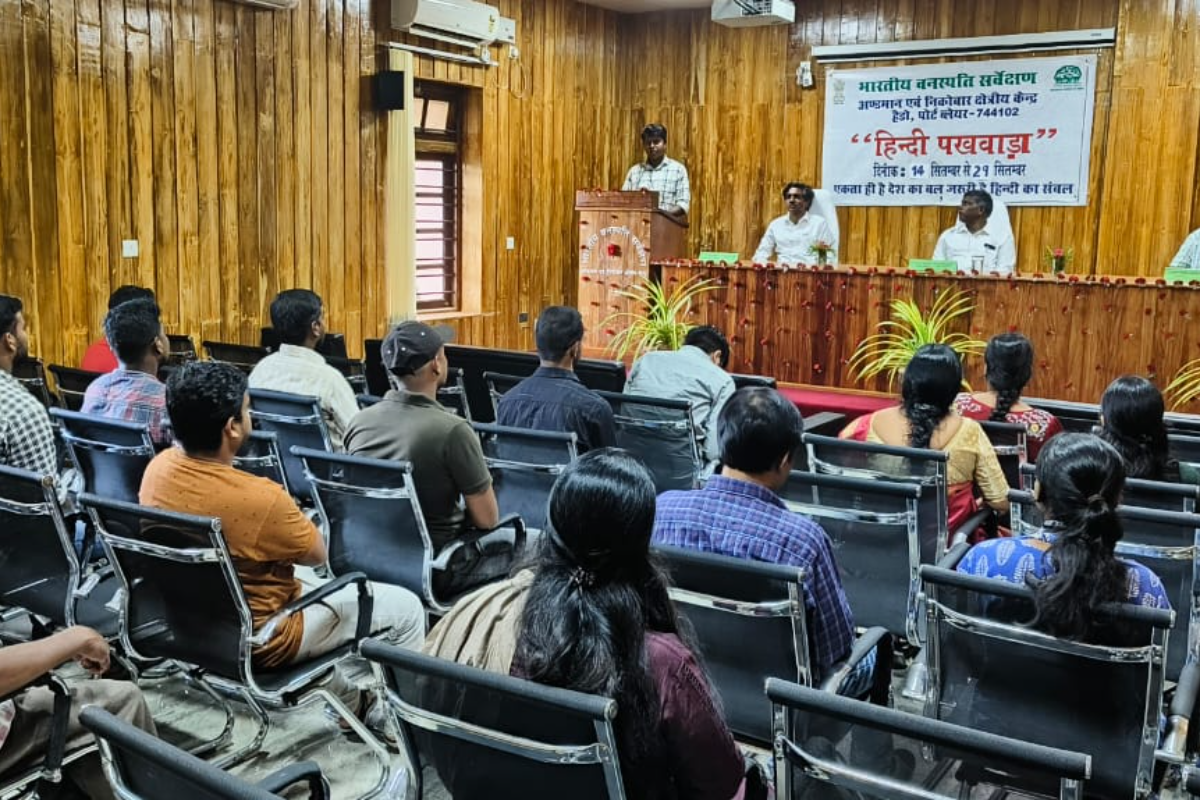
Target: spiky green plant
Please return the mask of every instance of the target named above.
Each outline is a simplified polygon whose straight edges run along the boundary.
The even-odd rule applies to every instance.
[[[648,351],[662,349],[674,350],[681,347],[688,331],[695,326],[685,321],[695,299],[700,295],[715,288],[714,281],[697,277],[680,282],[669,289],[659,282],[646,278],[630,288],[618,291],[618,295],[631,299],[635,304],[635,310],[613,313],[601,323],[603,328],[617,331],[607,347],[620,360],[630,353],[636,358]]]
[[[1200,396],[1200,358],[1187,363],[1178,370],[1164,390],[1164,396],[1172,409],[1180,409]]]
[[[986,342],[971,337],[967,334],[950,330],[955,319],[968,314],[973,308],[969,294],[956,290],[942,292],[935,300],[926,315],[914,301],[901,299],[894,300],[891,305],[892,318],[878,323],[878,332],[866,338],[860,343],[847,363],[848,370],[856,372],[859,380],[865,381],[885,373],[890,388],[917,350],[923,345],[937,343],[948,345],[962,357],[981,354],[986,347]]]

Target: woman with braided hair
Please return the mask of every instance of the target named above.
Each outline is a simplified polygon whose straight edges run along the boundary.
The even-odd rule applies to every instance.
[[[985,392],[959,394],[954,403],[960,414],[971,419],[1007,422],[1024,426],[1027,431],[1027,453],[1030,461],[1036,461],[1040,450],[1050,438],[1063,431],[1062,425],[1053,414],[1021,402],[1022,392],[1032,376],[1034,361],[1034,350],[1029,340],[1020,333],[1005,333],[991,337],[985,350],[986,378],[989,389]]]
[[[1161,392],[1147,379],[1137,376],[1122,376],[1113,381],[1106,390],[1101,400],[1099,435],[1121,454],[1127,477],[1158,481],[1177,482],[1181,481],[1179,464],[1169,458],[1167,430],[1164,421],[1165,404]]]
[[[647,800],[765,798],[767,785],[752,762],[749,769],[724,721],[684,619],[677,617],[668,593],[668,580],[649,550],[657,500],[653,480],[642,463],[622,449],[606,448],[590,451],[565,468],[551,489],[547,526],[531,565],[507,580],[476,591],[460,600],[429,634],[424,650],[434,656],[525,678],[538,683],[610,697],[617,701],[616,734],[626,796]],[[454,764],[439,773],[453,795]],[[555,796],[552,786],[542,795],[526,791],[522,797]]]
[[[993,447],[977,421],[962,417],[954,408],[954,402],[962,382],[962,368],[959,356],[952,348],[942,344],[928,344],[918,349],[903,372],[900,406],[880,410],[854,421],[841,432],[841,438],[892,445],[945,451],[949,456],[947,476],[949,530],[956,531],[977,509],[975,494],[976,489],[986,505],[1000,512],[1008,510],[1008,486]]]
[[[1095,639],[1096,631],[1095,610],[1106,601],[1169,609],[1171,605],[1161,581],[1153,571],[1136,561],[1117,558],[1113,550],[1124,534],[1117,510],[1126,475],[1120,454],[1097,436],[1078,433],[1063,433],[1047,444],[1037,464],[1034,497],[1045,518],[1042,529],[1030,536],[991,540],[975,545],[957,565],[959,572],[994,578],[1021,585],[1032,583],[1037,613],[1031,625],[1057,637],[1079,640]]]

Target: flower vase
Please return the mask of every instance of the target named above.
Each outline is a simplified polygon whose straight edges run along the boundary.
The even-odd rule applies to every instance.
[[[828,262],[828,253],[824,251],[817,252],[817,265],[821,267],[827,266]]]
[[[1066,265],[1066,260],[1065,256],[1056,256],[1052,258],[1052,272],[1055,274],[1064,273]]]

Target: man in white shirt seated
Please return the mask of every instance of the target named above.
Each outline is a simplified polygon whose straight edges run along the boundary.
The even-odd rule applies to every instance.
[[[1007,231],[995,232],[989,228],[988,221],[993,209],[993,200],[989,193],[983,190],[971,190],[964,193],[958,214],[959,223],[941,234],[933,252],[933,260],[951,260],[957,262],[959,272],[997,273],[1008,276],[1014,272],[1016,263],[1015,246],[1011,233]]]
[[[1178,252],[1168,265],[1173,268],[1200,270],[1200,228],[1189,234]]]
[[[682,223],[686,222],[690,204],[690,181],[685,165],[666,156],[667,129],[659,123],[646,125],[641,134],[642,145],[647,157],[646,161],[630,167],[621,191],[635,191],[640,190],[655,191],[659,193],[659,206],[662,211]]]
[[[794,265],[802,264],[811,265],[818,263],[818,255],[812,251],[813,245],[819,242],[829,245],[831,249],[826,263],[836,263],[838,241],[828,222],[822,217],[808,212],[815,197],[814,190],[805,184],[797,182],[786,183],[782,193],[789,212],[770,223],[753,256],[753,263],[773,262]]]
[[[282,341],[278,351],[261,360],[254,368],[249,377],[248,387],[318,397],[334,450],[343,451],[343,437],[351,419],[358,411],[355,394],[346,379],[338,370],[326,363],[325,359],[316,349],[326,335],[325,310],[320,297],[307,289],[293,289],[280,292],[270,306],[272,325]]]
[[[700,326],[692,329],[686,335],[683,346],[678,351],[655,351],[647,353],[634,364],[625,387],[625,394],[687,401],[692,403],[692,416],[698,439],[702,442],[708,460],[717,460],[721,454],[716,430],[716,423],[720,412],[735,390],[734,380],[725,370],[729,362],[730,348],[727,338],[713,326]]]

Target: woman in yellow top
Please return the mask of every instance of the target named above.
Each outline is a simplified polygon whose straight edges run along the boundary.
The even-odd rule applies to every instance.
[[[955,410],[954,403],[962,382],[962,366],[959,356],[949,347],[940,343],[920,347],[908,364],[903,375],[900,406],[880,410],[855,420],[841,432],[840,437],[860,441],[946,451],[949,456],[947,482],[949,530],[953,533],[977,508],[974,490],[978,491],[986,505],[1000,512],[1008,511],[1008,486],[992,445],[978,422],[963,417]]]

